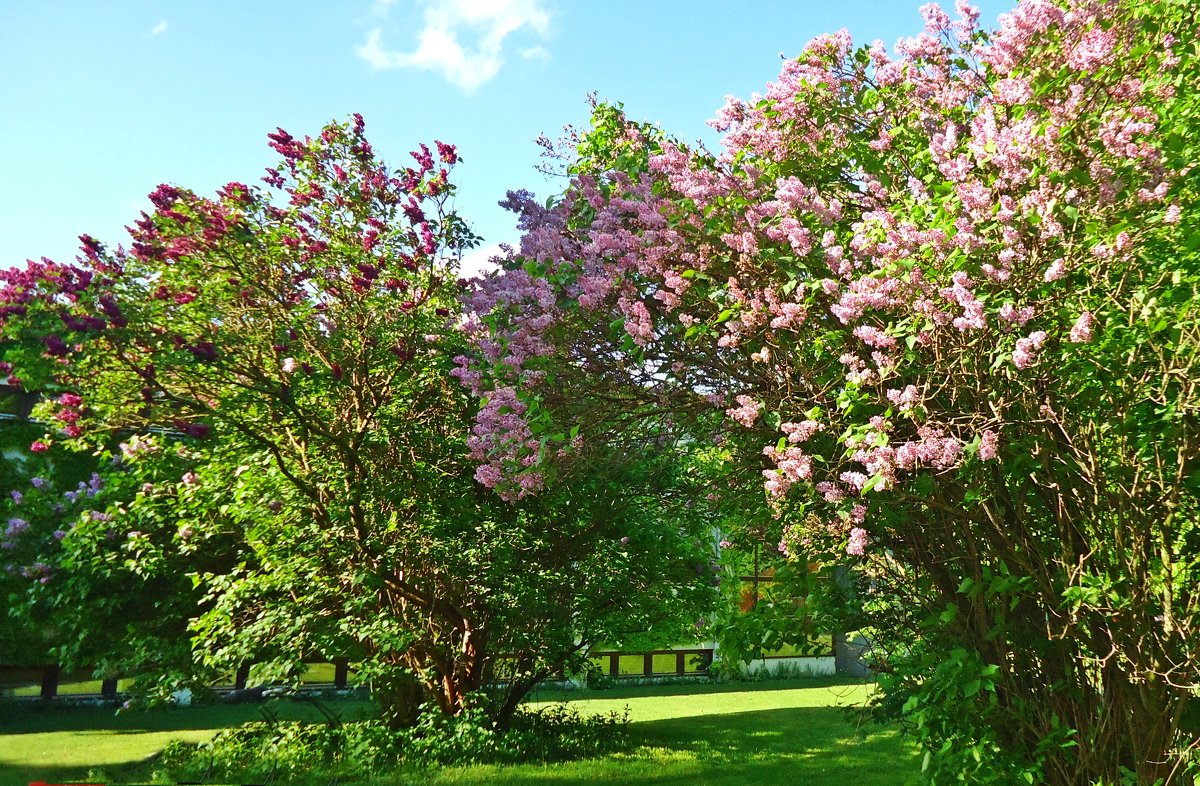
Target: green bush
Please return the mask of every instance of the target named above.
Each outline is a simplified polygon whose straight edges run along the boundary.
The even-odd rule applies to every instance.
[[[290,783],[361,777],[402,766],[555,761],[605,754],[620,749],[628,742],[628,713],[585,716],[564,704],[541,709],[518,711],[507,729],[498,729],[481,710],[469,710],[456,717],[448,717],[435,708],[427,708],[413,727],[392,731],[380,719],[342,723],[334,719],[322,724],[265,720],[222,731],[210,742],[197,745],[173,740],[161,753],[161,765],[177,780],[203,781],[230,779]]]

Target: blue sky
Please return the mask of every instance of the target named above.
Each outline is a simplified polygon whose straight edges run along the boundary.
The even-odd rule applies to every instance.
[[[135,0],[104,4],[90,0],[4,3],[0,10],[0,108],[0,266],[44,256],[66,261],[75,255],[78,235],[87,232],[112,245],[125,240],[125,229],[149,203],[144,197],[160,182],[172,182],[207,195],[229,180],[251,181],[276,159],[264,137],[278,125],[298,136],[316,132],[327,120],[362,112],[372,144],[388,161],[402,165],[417,142],[439,139],[457,144],[465,162],[458,168],[458,209],[489,245],[516,239],[511,217],[495,205],[507,189],[523,187],[544,195],[562,188],[535,171],[538,133],[556,137],[565,123],[586,123],[586,94],[623,102],[632,117],[656,122],[685,140],[703,139],[714,149],[718,138],[704,125],[729,94],[747,97],[778,75],[781,54],[794,57],[813,35],[846,27],[858,43],[881,39],[889,45],[922,29],[916,1],[905,0],[796,0],[725,2],[654,0],[327,0],[323,2]],[[976,0],[988,26],[1013,0]]]

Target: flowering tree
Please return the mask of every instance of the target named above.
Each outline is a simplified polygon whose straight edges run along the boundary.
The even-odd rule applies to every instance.
[[[85,666],[104,678],[134,675],[156,678],[158,688],[175,687],[192,673],[188,620],[197,614],[201,595],[191,579],[196,572],[227,571],[241,563],[246,542],[229,527],[211,533],[200,548],[186,547],[195,529],[188,520],[205,517],[192,501],[180,506],[174,481],[196,468],[198,454],[186,444],[136,438],[96,458],[78,445],[48,444],[42,423],[7,423],[1,432],[11,464],[4,487],[10,491],[4,501],[7,522],[0,543],[0,595],[6,600],[7,618],[0,628],[0,662],[9,664]],[[83,401],[66,392],[60,398],[66,402]],[[125,459],[137,455],[137,472]],[[180,548],[163,548],[177,538]]]
[[[156,211],[135,223],[131,248],[111,251],[87,236],[77,264],[37,263],[4,274],[2,339],[8,383],[48,394],[34,413],[48,431],[31,449],[47,454],[74,446],[102,455],[101,484],[82,513],[50,500],[27,519],[31,533],[11,531],[14,576],[26,579],[26,597],[52,604],[53,619],[94,602],[99,579],[116,575],[145,593],[189,583],[171,615],[189,625],[196,664],[208,675],[252,662],[274,667],[263,677],[297,678],[305,658],[350,657],[396,724],[410,721],[423,700],[454,714],[501,675],[509,688],[491,705],[502,721],[536,682],[583,659],[597,640],[619,642],[631,623],[692,623],[705,589],[693,568],[699,549],[693,526],[657,506],[664,492],[685,481],[653,456],[619,465],[596,451],[587,478],[520,506],[508,505],[473,480],[464,445],[474,403],[448,372],[466,344],[459,327],[457,255],[476,240],[448,206],[457,151],[446,143],[413,152],[413,166],[391,171],[375,157],[357,115],[350,124],[330,124],[315,138],[297,139],[281,130],[269,137],[283,162],[263,179],[271,190],[231,182],[210,199],[166,184],[150,196]],[[622,483],[628,492],[614,498],[595,483]]]
[[[926,31],[897,45],[854,49],[845,32],[816,39],[752,102],[729,99],[714,124],[726,134],[720,155],[687,147],[602,105],[578,145],[569,189],[548,207],[513,193],[525,235],[503,274],[475,298],[483,360],[463,360],[463,376],[502,409],[481,414],[475,445],[482,480],[515,497],[536,489],[553,469],[541,447],[574,424],[579,441],[603,441],[635,419],[670,418],[695,439],[716,439],[730,455],[729,494],[763,486],[775,518],[747,528],[780,551],[854,564],[871,580],[860,587],[858,623],[874,630],[890,708],[905,718],[928,751],[932,778],[1085,784],[1182,780],[1195,729],[1189,715],[1197,674],[1197,406],[1197,184],[1196,9],[1171,1],[1029,0],[1004,17],[993,34],[976,29],[977,11],[960,1],[956,20],[934,5],[923,7]]]

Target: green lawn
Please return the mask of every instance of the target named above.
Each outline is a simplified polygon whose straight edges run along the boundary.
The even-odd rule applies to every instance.
[[[916,774],[920,762],[895,731],[860,722],[840,708],[865,699],[867,686],[808,681],[724,685],[652,686],[593,692],[540,692],[537,701],[571,700],[583,713],[630,709],[635,746],[629,753],[568,763],[503,767],[453,767],[431,772],[400,773],[380,780],[380,785],[433,784],[440,786],[475,784],[589,784],[593,783],[670,784],[811,784],[815,786],[896,786]],[[109,779],[148,779],[154,766],[144,762],[171,738],[202,740],[222,727],[261,717],[255,705],[212,706],[113,716],[112,711],[99,708],[37,710],[0,704],[0,786],[25,786],[31,780],[61,781],[85,777],[89,769],[102,770]],[[319,718],[313,707],[300,703],[274,702],[270,708],[286,718]],[[339,702],[330,706],[347,718],[367,710],[364,704]]]

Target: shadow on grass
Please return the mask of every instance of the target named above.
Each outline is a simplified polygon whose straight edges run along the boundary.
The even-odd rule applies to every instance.
[[[104,780],[93,780],[88,778],[88,768],[65,766],[19,766],[0,763],[0,786],[27,786],[31,783],[41,781],[51,784],[88,783],[110,783],[117,780],[121,773],[129,768],[124,766],[116,767],[97,768],[96,773],[104,775]]]
[[[264,719],[263,709],[283,720],[323,721],[324,717],[310,701],[273,700],[268,702],[227,705],[216,704],[191,707],[119,712],[113,707],[95,706],[48,705],[40,703],[6,702],[0,704],[0,734],[11,735],[57,732],[88,732],[126,734],[151,732],[216,729]],[[335,701],[321,704],[332,709],[343,721],[366,717],[372,706],[367,702]]]
[[[431,773],[401,773],[378,780],[391,786],[426,784],[433,786],[583,786],[590,784],[636,784],[640,786],[743,786],[747,784],[825,786],[900,786],[918,777],[919,757],[894,729],[861,722],[851,713],[828,707],[776,709],[635,723],[632,727],[633,751],[604,758],[544,765],[451,768]]]
[[[695,717],[666,719],[635,724],[632,728],[635,739],[645,745],[688,751],[702,759],[729,760],[781,756],[793,756],[829,753],[831,741],[843,747],[870,751],[876,749],[890,754],[899,753],[902,747],[895,733],[857,717],[855,713],[831,708],[787,708]]]

